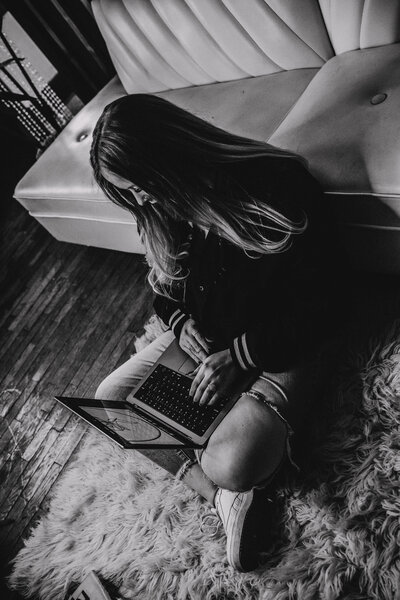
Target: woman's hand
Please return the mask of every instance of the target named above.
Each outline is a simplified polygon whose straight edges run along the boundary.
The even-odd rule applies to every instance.
[[[179,344],[182,349],[198,364],[204,361],[208,356],[210,352],[210,345],[201,334],[195,320],[190,317],[183,325],[179,339]]]
[[[228,349],[213,354],[206,358],[200,366],[194,379],[189,393],[193,398],[193,400],[201,405],[213,405],[230,394],[243,377],[243,372],[234,362]]]

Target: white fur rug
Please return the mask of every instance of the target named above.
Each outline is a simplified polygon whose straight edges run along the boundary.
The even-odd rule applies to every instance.
[[[230,599],[297,600],[394,600],[400,598],[400,566],[399,555],[400,521],[400,322],[382,340],[373,342],[360,353],[348,353],[328,395],[333,410],[316,410],[310,422],[310,451],[306,456],[306,475],[283,484],[277,495],[282,514],[282,535],[266,565],[254,573],[238,574],[226,564],[223,531],[215,517],[209,518],[207,531],[201,531],[202,517],[210,512],[207,506],[191,491],[134,451],[123,451],[92,430],[87,437],[86,443],[58,486],[48,513],[34,531],[17,557],[10,584],[28,597],[37,597],[43,600],[62,600],[70,582],[80,582],[91,569],[119,589],[120,598],[140,600],[225,600]]]

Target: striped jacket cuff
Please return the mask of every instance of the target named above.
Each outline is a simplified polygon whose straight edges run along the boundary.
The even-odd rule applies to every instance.
[[[246,334],[247,333],[243,333],[242,335],[234,339],[233,343],[230,349],[231,354],[233,359],[238,365],[242,370],[249,370],[257,367],[255,362],[249,351]]]
[[[176,338],[179,339],[182,328],[185,322],[189,317],[188,315],[179,309],[178,309],[173,312],[168,321],[169,328],[173,331]]]

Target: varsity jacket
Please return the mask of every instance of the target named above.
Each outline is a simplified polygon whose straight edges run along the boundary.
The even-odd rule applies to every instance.
[[[190,317],[196,320],[203,335],[212,342],[212,352],[229,348],[233,359],[242,370],[258,369],[273,372],[281,372],[289,369],[305,359],[334,334],[342,319],[343,275],[335,246],[320,210],[322,203],[322,193],[319,185],[302,164],[290,158],[276,158],[273,172],[266,181],[260,159],[255,160],[245,173],[247,189],[265,193],[268,202],[290,218],[300,222],[306,212],[309,225],[304,233],[292,236],[291,246],[282,252],[265,254],[256,258],[219,236],[211,229],[207,235],[199,229],[184,223],[180,224],[181,239],[190,245],[188,263],[189,275],[183,287],[177,288],[172,299],[161,296],[155,298],[155,311],[172,330],[178,339],[185,321]]]

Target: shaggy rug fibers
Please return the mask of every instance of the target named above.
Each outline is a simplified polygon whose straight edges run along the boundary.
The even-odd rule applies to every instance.
[[[246,574],[235,573],[226,563],[224,533],[215,516],[207,517],[210,509],[198,496],[134,451],[123,451],[92,430],[88,435],[86,442],[56,490],[48,513],[37,526],[16,559],[10,584],[25,595],[48,600],[61,600],[69,584],[81,581],[92,568],[105,580],[115,585],[121,598],[187,600],[249,599],[278,600],[394,600],[400,598],[400,424],[400,321],[378,341],[372,340],[359,351],[348,349],[330,386],[330,392],[320,399],[307,424],[307,447],[303,443],[301,459],[304,468],[301,475],[289,474],[275,491],[280,523],[274,548],[257,571]]]

